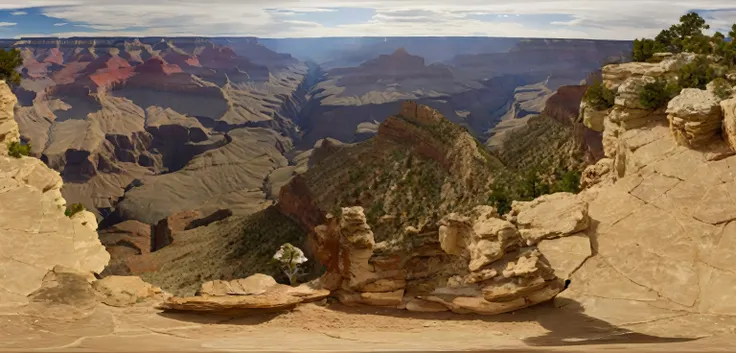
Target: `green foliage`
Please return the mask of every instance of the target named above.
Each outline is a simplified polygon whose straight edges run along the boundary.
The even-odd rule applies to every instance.
[[[85,208],[82,204],[78,203],[76,203],[68,206],[65,212],[65,215],[70,218],[76,214],[85,210]]]
[[[653,110],[666,106],[668,102],[678,94],[681,89],[678,85],[670,83],[663,79],[659,79],[654,82],[646,84],[639,93],[639,98],[640,102],[645,108]]]
[[[32,148],[31,144],[23,144],[19,142],[15,141],[8,144],[8,153],[10,157],[16,158],[20,158],[23,156],[29,156]]]
[[[575,170],[571,170],[562,174],[558,181],[552,186],[552,193],[561,192],[577,193],[581,191],[580,190],[581,173]]]
[[[657,45],[660,44],[654,40],[645,38],[640,40],[636,39],[633,46],[632,60],[638,62],[645,62],[652,58],[654,54],[661,50],[661,45]]]
[[[724,100],[730,98],[732,92],[732,88],[730,84],[725,79],[721,78],[717,78],[711,82],[714,84],[714,93],[719,99]]]
[[[694,88],[705,89],[707,84],[716,78],[716,74],[707,59],[703,57],[697,57],[693,62],[682,67],[678,72],[678,83],[683,88]]]
[[[0,48],[0,79],[4,80],[9,83],[16,84],[20,84],[21,77],[19,73],[16,69],[22,65],[22,59],[19,50],[15,49],[1,50]]]
[[[586,91],[584,95],[583,99],[595,109],[598,110],[605,110],[609,108],[613,107],[615,100],[615,92],[614,92],[603,85],[601,81],[596,81],[591,84]]]
[[[632,55],[632,60],[643,62],[652,58],[655,53],[668,52],[674,53],[687,52],[699,54],[713,54],[723,58],[726,65],[732,65],[736,57],[736,46],[726,41],[723,33],[717,32],[711,37],[703,33],[710,27],[700,15],[694,12],[690,12],[680,18],[680,22],[662,31],[653,39],[647,39],[635,40]],[[736,34],[736,23],[729,34],[732,39]]]

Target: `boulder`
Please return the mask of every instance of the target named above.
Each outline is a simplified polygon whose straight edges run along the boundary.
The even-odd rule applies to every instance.
[[[150,284],[143,281],[140,277],[134,276],[109,276],[92,283],[92,287],[103,297],[101,301],[108,305],[118,307],[130,306],[139,303],[151,300],[155,298],[164,296],[164,292],[159,287],[155,287]]]
[[[218,295],[204,295],[184,298],[170,297],[157,307],[162,310],[173,311],[184,311],[205,312],[228,315],[255,314],[264,312],[281,311],[291,309],[300,303],[322,300],[330,295],[330,290],[325,289],[321,280],[317,280],[294,287],[279,284],[269,285],[274,280],[260,274],[245,279],[230,285],[231,288],[240,286],[244,291],[238,292],[231,292],[221,296],[222,291],[207,291]],[[211,289],[217,286],[206,286]]]
[[[255,295],[264,293],[271,287],[275,286],[277,283],[273,277],[262,274],[255,274],[243,279],[238,279],[230,281],[225,281],[219,280],[207,282],[202,284],[201,288],[196,295],[209,296],[245,295]]]
[[[440,303],[414,298],[410,300],[406,303],[406,310],[413,312],[428,312],[432,313],[437,312],[444,312],[449,311],[448,307]]]
[[[719,99],[713,93],[706,90],[694,89],[683,89],[680,94],[669,102],[667,109],[668,117],[670,124],[670,129],[678,144],[691,147],[700,147],[711,141],[717,134],[722,125],[723,118]]]
[[[545,195],[529,202],[513,202],[511,216],[515,220],[522,239],[526,245],[533,245],[544,239],[549,239],[573,234],[587,229],[590,223],[588,215],[588,204],[571,193],[557,193],[549,195]]]
[[[28,305],[21,310],[23,314],[41,318],[48,318],[58,320],[78,320],[89,316],[94,313],[98,303],[98,296],[90,284],[95,278],[91,273],[78,271],[61,266],[56,266],[43,276],[42,284],[39,288],[28,295]]]
[[[586,167],[581,176],[581,189],[585,189],[605,182],[612,179],[610,178],[613,165],[613,160],[609,158],[604,158],[593,164]]]
[[[736,98],[730,98],[730,99],[722,101],[720,103],[724,118],[723,123],[723,132],[724,138],[730,147],[736,152]]]

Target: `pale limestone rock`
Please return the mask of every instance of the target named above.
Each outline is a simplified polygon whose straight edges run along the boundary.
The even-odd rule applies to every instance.
[[[359,207],[352,207],[342,208],[342,213],[339,224],[340,230],[340,249],[343,254],[342,258],[347,260],[339,263],[342,276],[347,281],[345,284],[351,289],[356,289],[374,279],[375,275],[373,267],[369,262],[375,246],[375,241],[370,227],[367,223],[363,208]]]
[[[381,279],[367,284],[361,287],[361,291],[366,292],[392,292],[401,289],[405,288],[407,282],[403,279]]]
[[[208,296],[244,295],[255,295],[263,293],[269,288],[277,284],[277,283],[273,277],[263,274],[255,274],[243,279],[239,279],[228,281],[217,280],[203,283],[197,295]]]
[[[19,129],[17,124],[14,119],[14,107],[17,102],[17,98],[13,94],[5,81],[0,81],[0,155],[7,155],[7,143],[20,141]]]
[[[538,245],[539,250],[549,263],[557,277],[563,279],[568,279],[576,269],[580,267],[586,259],[592,256],[592,252],[590,240],[585,233],[578,233],[567,237],[542,241]]]
[[[607,65],[602,68],[603,83],[610,89],[616,90],[628,79],[634,77],[643,77],[641,76],[658,77],[664,75],[666,71],[660,66],[661,64],[633,62],[629,63]]]
[[[588,227],[590,220],[588,216],[588,204],[569,192],[542,196],[530,202],[513,202],[512,207],[512,214],[516,216],[516,222],[523,241],[528,245],[533,245],[544,239],[554,238],[569,235],[584,230]]]
[[[613,160],[609,158],[603,158],[594,164],[587,167],[583,172],[581,178],[581,188],[584,189],[603,183],[610,179],[611,173],[610,175],[613,165]]]
[[[695,147],[699,147],[710,141],[717,133],[721,127],[723,118],[719,99],[711,92],[705,90],[695,89],[683,89],[680,94],[669,102],[667,110],[670,127],[672,133],[678,143],[685,146]]]
[[[666,72],[672,73],[676,72],[685,66],[695,61],[698,55],[691,53],[679,53],[677,54],[668,56],[662,60],[662,61],[659,65],[662,70]]]
[[[96,218],[94,214],[90,212],[85,210],[77,213],[72,216],[71,219],[78,222],[84,226],[88,228],[93,231],[97,231],[98,226]]]
[[[439,234],[439,239],[442,250],[449,254],[460,256],[468,245],[472,231],[472,224],[470,218],[454,213],[443,218],[440,223]]]
[[[610,109],[601,111],[595,109],[588,105],[588,103],[584,100],[582,100],[580,108],[580,113],[582,116],[583,124],[587,127],[595,131],[602,132],[604,129],[603,122],[605,117],[610,113]]]
[[[641,77],[631,77],[627,79],[619,86],[615,101],[616,106],[628,109],[648,110],[642,105],[640,101],[639,94],[646,84],[652,83],[656,81],[653,77],[647,76]]]
[[[163,296],[163,292],[160,287],[155,287],[136,276],[109,276],[92,283],[92,287],[103,296],[102,302],[108,305],[119,307],[129,306]]]
[[[63,214],[66,202],[61,195],[62,180],[58,173],[48,168],[38,159],[26,157],[14,158],[5,156],[4,151],[0,156],[0,239],[0,289],[11,302],[18,303],[17,297],[28,295],[40,288],[47,273],[59,265],[81,273],[102,272],[109,260],[110,256],[100,242],[95,231],[97,225],[93,217],[88,220],[84,214],[77,216],[83,218],[70,219]],[[15,99],[5,84],[0,84],[0,124],[5,132],[1,139],[17,140],[13,109]],[[9,306],[9,303],[0,303],[0,306]]]
[[[730,98],[730,99],[719,102],[724,116],[723,125],[723,132],[724,138],[731,148],[736,152],[736,98]]]

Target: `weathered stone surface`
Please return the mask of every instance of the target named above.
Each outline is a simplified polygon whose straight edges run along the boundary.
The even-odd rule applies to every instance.
[[[8,85],[4,81],[0,81],[0,155],[7,155],[7,145],[11,142],[15,142],[20,141],[20,137],[18,125],[15,121],[13,110],[17,100],[11,91]]]
[[[550,264],[556,276],[562,279],[568,279],[574,271],[582,265],[585,260],[592,256],[592,251],[589,237],[583,233],[578,233],[567,237],[545,240],[539,243],[538,247],[540,251]]]
[[[596,110],[590,106],[586,101],[581,101],[580,112],[582,116],[583,124],[587,127],[595,131],[602,132],[604,129],[604,120],[606,116],[610,113],[610,110],[606,110],[602,111]]]
[[[164,294],[161,289],[143,281],[140,277],[134,276],[109,276],[92,283],[92,287],[103,296],[102,302],[108,305],[113,306],[120,307],[133,305],[153,299],[157,297],[161,298]]]
[[[321,280],[317,280],[294,287],[278,284],[269,285],[273,280],[259,274],[240,281],[231,281],[229,288],[237,287],[243,291],[229,291],[223,295],[219,295],[225,291],[220,289],[221,283],[210,282],[211,285],[203,286],[202,292],[211,293],[216,295],[205,295],[185,298],[173,297],[167,299],[157,307],[163,310],[206,312],[220,314],[249,314],[263,312],[287,310],[293,308],[299,303],[317,301],[325,298],[330,294],[330,290],[325,289]]]
[[[360,293],[360,300],[362,304],[374,306],[398,306],[402,301],[404,290],[400,289],[392,292],[380,292],[382,293],[366,292]]]
[[[65,200],[61,196],[62,181],[58,173],[48,168],[39,159],[24,157],[18,159],[0,155],[0,244],[0,266],[4,275],[0,278],[0,289],[12,295],[26,296],[40,287],[44,276],[50,270],[59,265],[81,272],[101,272],[109,260],[109,255],[104,249],[97,237],[94,218],[71,219],[64,215]],[[3,112],[12,118],[12,105],[10,112]]]
[[[723,118],[721,110],[720,100],[711,92],[705,90],[695,89],[683,89],[680,94],[669,102],[667,109],[668,117],[672,133],[678,143],[685,146],[700,147],[714,138],[721,127]]]
[[[56,266],[43,276],[41,287],[28,295],[29,305],[23,308],[22,313],[41,318],[75,320],[89,316],[94,312],[98,302],[97,296],[90,284],[95,278],[89,273],[84,273],[61,266]]]
[[[736,151],[736,98],[732,98],[719,102],[724,116],[723,125],[723,134],[726,141],[732,149]]]
[[[527,245],[533,245],[544,239],[553,238],[572,234],[584,230],[589,226],[588,207],[587,203],[577,198],[574,194],[565,193],[549,194],[528,202],[513,202],[512,207],[512,212],[522,238]]]
[[[197,294],[204,296],[216,296],[239,295],[256,295],[264,293],[271,287],[275,286],[277,283],[273,277],[262,274],[255,274],[243,279],[239,279],[228,281],[217,280],[203,283]]]
[[[584,189],[603,183],[606,183],[607,180],[611,181],[612,177],[611,172],[613,164],[613,160],[609,158],[603,158],[594,164],[587,167],[583,172],[581,178],[581,188]]]
[[[646,111],[648,109],[642,105],[639,98],[639,94],[645,85],[656,81],[656,79],[650,76],[644,76],[640,77],[631,77],[627,79],[619,86],[615,101],[616,106],[618,106],[628,110],[630,109]]]

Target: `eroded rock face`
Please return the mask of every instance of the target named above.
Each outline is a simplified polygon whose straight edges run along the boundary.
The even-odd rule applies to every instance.
[[[670,127],[672,133],[678,143],[685,146],[696,147],[700,147],[713,139],[717,134],[721,127],[723,118],[721,108],[720,101],[711,91],[696,89],[683,89],[681,93],[669,102],[667,110]]]
[[[724,115],[723,128],[723,132],[724,138],[731,148],[736,151],[736,98],[732,98],[727,100],[721,101],[720,105]]]
[[[151,250],[154,251],[158,250],[170,244],[174,239],[174,234],[179,231],[184,231],[191,222],[198,219],[202,216],[200,212],[196,211],[182,211],[174,214],[161,220],[153,227],[152,242]]]
[[[534,241],[541,247],[525,246],[523,236],[513,223],[500,218],[494,207],[478,206],[466,215],[454,213],[443,218],[438,231],[407,229],[404,238],[393,244],[372,242],[372,234],[360,207],[343,208],[340,216],[316,228],[322,244],[339,242],[340,268],[328,272],[328,276],[338,275],[342,283],[334,294],[345,305],[385,306],[422,312],[452,311],[458,313],[498,314],[519,309],[551,299],[564,288],[562,281],[590,255],[590,243],[583,234],[575,234],[575,238],[568,241],[564,238],[545,240],[545,235]],[[566,228],[564,221],[556,228],[552,226],[545,227],[550,237],[563,237],[587,227],[587,205],[580,201],[585,217],[579,216],[579,221]],[[546,202],[559,206],[569,206],[568,194],[527,208],[547,211]],[[559,218],[575,212],[566,212],[570,207],[559,207],[563,210],[554,215]],[[549,253],[552,261],[546,260],[544,252]]]
[[[11,142],[15,142],[20,140],[19,128],[14,119],[13,109],[18,99],[13,95],[8,86],[4,81],[0,81],[0,155],[3,155],[7,154],[7,144]]]
[[[140,277],[134,276],[109,276],[93,282],[92,286],[102,297],[101,301],[107,305],[119,307],[129,306],[155,299],[161,299],[166,295],[161,289],[143,281]]]
[[[510,215],[517,225],[521,236],[526,245],[533,245],[544,239],[551,239],[576,233],[586,229],[590,223],[588,215],[588,206],[586,202],[569,193],[556,193],[558,194],[545,195],[529,202],[521,202],[515,201],[512,205],[512,211]]]
[[[62,182],[59,174],[45,166],[40,160],[29,157],[16,158],[8,157],[3,151],[0,155],[0,235],[0,241],[3,245],[0,249],[0,288],[4,293],[0,305],[14,305],[25,301],[24,297],[41,287],[45,274],[58,265],[83,273],[102,272],[110,257],[98,239],[95,231],[97,226],[96,221],[85,214],[71,219],[64,215],[66,202],[61,195]],[[0,111],[0,117],[6,117],[5,121],[0,121],[3,126],[14,125],[12,105],[12,94],[3,82],[0,86],[0,103],[7,102],[1,106],[10,110]],[[6,141],[16,139],[15,133],[7,134],[3,137]]]
[[[269,276],[261,274],[257,274],[247,278],[226,282],[219,281],[204,283],[200,292],[201,296],[183,298],[173,297],[167,299],[157,307],[163,310],[204,312],[229,315],[238,314],[250,314],[266,312],[287,310],[295,307],[298,303],[310,302],[324,299],[330,294],[330,290],[325,289],[321,281],[317,280],[295,287],[279,284]]]

